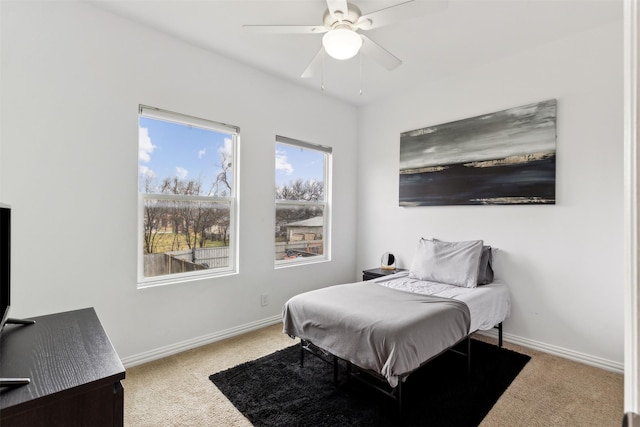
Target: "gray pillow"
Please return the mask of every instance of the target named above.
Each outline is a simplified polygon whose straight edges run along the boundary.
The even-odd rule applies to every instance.
[[[488,284],[493,282],[494,277],[494,273],[492,267],[492,250],[491,246],[483,246],[482,249],[479,267],[478,272],[478,278],[477,285],[483,285]]]
[[[478,275],[483,242],[482,240],[455,242],[447,242],[434,239],[433,240],[421,238],[419,242],[414,255],[410,269],[409,277],[421,280],[425,280],[470,288],[476,287],[478,283]]]

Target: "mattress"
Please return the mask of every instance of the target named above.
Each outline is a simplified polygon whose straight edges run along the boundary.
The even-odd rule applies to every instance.
[[[469,308],[471,319],[470,331],[489,330],[505,320],[510,315],[511,307],[511,300],[507,285],[498,279],[490,284],[479,286],[475,288],[467,288],[439,283],[414,279],[410,278],[408,272],[404,271],[372,280],[367,282],[394,289],[424,295],[430,295],[453,299],[464,302]]]

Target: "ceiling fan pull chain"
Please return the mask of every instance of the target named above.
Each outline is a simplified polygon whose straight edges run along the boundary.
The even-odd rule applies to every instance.
[[[321,91],[324,92],[324,70],[325,58],[325,54],[324,49],[323,49],[321,61]]]
[[[359,91],[359,95],[361,96],[363,92],[362,89],[363,82],[362,73],[362,54],[360,51],[359,56],[359,78],[360,82],[359,87],[360,85]]]

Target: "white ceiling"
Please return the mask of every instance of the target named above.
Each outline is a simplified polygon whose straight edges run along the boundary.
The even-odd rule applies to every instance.
[[[451,0],[443,11],[412,17],[399,23],[365,32],[369,37],[402,60],[404,64],[390,72],[366,57],[358,57],[343,62],[328,57],[324,62],[323,80],[325,93],[356,105],[362,105],[399,91],[405,91],[422,82],[436,80],[456,72],[520,52],[605,23],[622,18],[622,0]],[[92,5],[143,24],[197,46],[220,54],[295,83],[321,91],[320,73],[309,79],[299,77],[320,48],[322,34],[267,35],[246,33],[241,29],[244,24],[285,25],[320,25],[327,5],[324,0],[84,0]],[[352,0],[365,14],[402,3],[407,0]],[[428,8],[430,0],[416,0],[414,6]]]

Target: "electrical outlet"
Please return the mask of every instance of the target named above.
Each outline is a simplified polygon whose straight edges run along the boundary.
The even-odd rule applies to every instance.
[[[261,306],[267,306],[268,304],[268,294],[262,294],[261,297]]]

